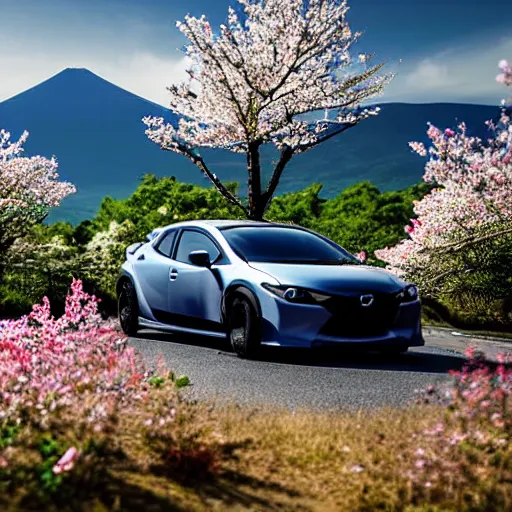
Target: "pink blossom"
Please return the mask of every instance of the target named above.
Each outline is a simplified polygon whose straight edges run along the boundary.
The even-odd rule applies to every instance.
[[[367,260],[367,255],[366,251],[362,250],[355,256],[363,263],[365,263]]]
[[[489,141],[483,141],[476,137],[468,135],[466,125],[461,122],[455,131],[449,128],[443,131],[430,124],[427,132],[432,144],[428,152],[429,158],[425,166],[424,181],[437,186],[421,200],[414,202],[415,219],[403,229],[409,235],[397,245],[376,251],[375,256],[388,264],[387,270],[410,279],[422,275],[423,269],[432,268],[431,258],[437,255],[439,250],[464,238],[477,231],[497,225],[510,225],[512,221],[512,128],[510,116],[503,110],[499,123],[487,122],[494,135]],[[499,64],[506,75],[505,83],[512,86],[512,70],[505,61]],[[426,157],[427,153],[422,143],[410,143],[410,147],[422,156]]]
[[[501,69],[502,73],[497,76],[496,79],[499,82],[503,83],[503,84],[508,86],[512,86],[512,66],[509,65],[508,61],[502,59],[499,63],[499,68]]]
[[[11,238],[23,232],[24,227],[35,222],[41,222],[48,208],[58,206],[63,199],[76,191],[75,187],[69,183],[60,181],[57,171],[58,165],[55,158],[48,159],[41,156],[27,157],[23,155],[23,146],[28,137],[28,132],[24,132],[17,142],[10,142],[10,133],[1,128],[0,133],[0,238],[6,233]]]
[[[73,467],[75,462],[78,458],[79,454],[75,447],[70,447],[53,467],[53,471],[55,474],[59,474],[63,472],[69,472]]]
[[[101,405],[92,411],[95,423],[103,422],[107,416],[109,404],[125,398],[129,393],[144,396],[146,391],[141,386],[146,372],[134,349],[118,343],[122,336],[108,324],[103,323],[97,309],[97,299],[83,292],[81,281],[73,280],[70,293],[66,299],[65,314],[59,318],[51,317],[49,300],[33,307],[32,313],[19,319],[0,321],[0,402],[8,407],[1,407],[2,419],[17,424],[24,416],[24,411],[31,410],[37,424],[43,425],[49,414],[89,397]]]

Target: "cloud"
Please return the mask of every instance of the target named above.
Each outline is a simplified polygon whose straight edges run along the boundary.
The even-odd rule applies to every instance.
[[[166,88],[172,84],[185,80],[188,76],[186,72],[187,67],[185,57],[179,58],[165,58],[147,52],[134,54],[116,63],[98,63],[95,70],[91,69],[106,79],[127,90],[161,105],[168,106],[168,92]]]
[[[472,41],[430,56],[421,58],[417,61],[406,61],[397,68],[397,75],[382,97],[382,101],[397,101],[423,103],[434,102],[461,102],[490,104],[497,105],[503,97],[507,96],[507,92],[504,87],[496,82],[495,78],[499,71],[497,66],[501,59],[512,59],[512,38],[503,38],[498,40]]]
[[[451,75],[448,65],[437,63],[431,59],[425,59],[419,63],[417,67],[410,74],[405,77],[405,82],[408,88],[415,89],[425,89],[429,90],[438,89],[449,89],[458,85],[458,80],[455,76]]]

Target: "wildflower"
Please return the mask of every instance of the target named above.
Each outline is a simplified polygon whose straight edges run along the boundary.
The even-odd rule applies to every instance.
[[[356,473],[360,473],[364,471],[364,467],[361,465],[356,465],[358,464],[354,465],[350,468],[350,471]]]
[[[73,468],[75,460],[77,459],[79,455],[77,449],[74,447],[70,447],[59,460],[55,465],[53,469],[54,474],[58,474],[69,471]]]
[[[365,263],[367,260],[367,255],[366,251],[362,250],[356,257],[363,263]]]
[[[418,459],[415,463],[415,467],[418,469],[422,469],[425,465],[425,460],[423,459]]]

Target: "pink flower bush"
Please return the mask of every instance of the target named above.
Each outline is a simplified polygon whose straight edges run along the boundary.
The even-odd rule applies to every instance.
[[[67,297],[64,315],[58,319],[51,317],[49,300],[45,298],[42,305],[34,305],[32,313],[18,320],[0,321],[0,414],[3,420],[12,423],[18,423],[29,414],[32,420],[44,425],[51,411],[68,406],[78,395],[94,397],[94,406],[88,412],[90,422],[99,421],[96,425],[101,425],[102,411],[106,412],[112,400],[118,397],[118,390],[122,388],[126,392],[137,387],[145,375],[133,348],[121,348],[125,341],[112,327],[103,323],[97,309],[97,299],[83,292],[81,281],[73,280],[72,293]]]
[[[19,319],[0,321],[0,485],[6,480],[12,488],[27,488],[27,474],[33,475],[35,490],[44,482],[45,489],[56,489],[66,481],[73,482],[80,488],[79,480],[83,477],[85,482],[108,479],[107,470],[119,462],[119,454],[143,471],[148,465],[161,465],[168,471],[180,472],[180,464],[208,472],[215,466],[216,448],[206,442],[203,433],[208,420],[202,420],[193,403],[181,397],[177,389],[188,384],[188,378],[177,378],[160,362],[156,368],[148,369],[133,348],[126,346],[126,337],[115,329],[114,324],[103,321],[98,312],[98,299],[84,292],[81,281],[73,280],[63,315],[59,318],[52,317],[48,299],[35,306],[30,314]],[[30,466],[32,473],[28,473],[22,462],[27,458],[38,461]],[[133,443],[138,446],[134,453]]]
[[[510,442],[512,438],[512,377],[511,356],[502,355],[500,364],[494,369],[479,360],[472,349],[468,349],[467,355],[470,359],[461,371],[452,372],[454,383],[450,388],[444,389],[433,388],[427,391],[425,401],[444,404],[447,408],[444,420],[423,432],[420,440],[424,444],[415,451],[409,475],[415,486],[425,489],[440,487],[463,488],[478,482],[479,462],[489,464],[488,453],[494,453],[496,457],[502,457],[504,466],[512,463],[512,452],[510,452]]]
[[[487,122],[493,136],[485,142],[476,137],[468,135],[466,125],[462,122],[455,131],[447,128],[444,132],[431,124],[427,132],[432,144],[428,151],[422,143],[412,142],[409,146],[421,156],[429,156],[423,178],[424,182],[436,184],[436,188],[413,206],[417,218],[404,228],[409,237],[395,246],[376,251],[376,256],[388,264],[387,269],[397,274],[416,275],[427,269],[435,274],[430,259],[453,248],[479,243],[481,238],[487,239],[506,233],[512,233],[512,123],[507,111],[503,109],[499,123]],[[504,74],[503,82],[510,86],[509,74],[510,68],[501,63]]]

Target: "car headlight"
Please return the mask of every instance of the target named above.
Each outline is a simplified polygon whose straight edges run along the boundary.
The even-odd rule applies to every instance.
[[[321,303],[331,298],[331,296],[298,287],[283,285],[271,285],[267,283],[262,283],[262,286],[267,290],[278,297],[293,303],[314,304]]]
[[[418,288],[414,285],[409,285],[401,291],[398,295],[398,297],[402,303],[405,302],[412,302],[418,299],[419,293]]]

